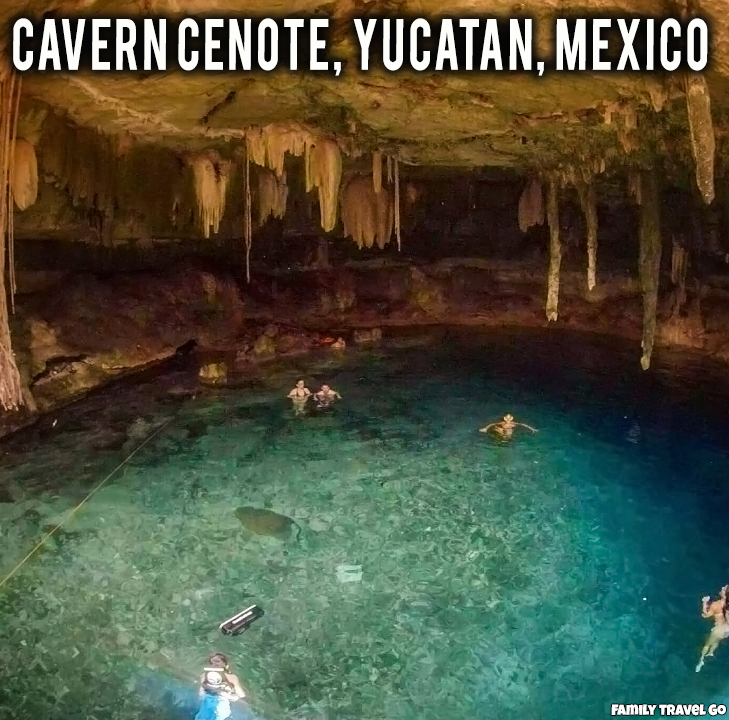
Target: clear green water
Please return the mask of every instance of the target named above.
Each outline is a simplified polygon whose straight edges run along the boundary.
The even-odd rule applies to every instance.
[[[652,372],[639,371],[636,347],[579,335],[546,333],[450,334],[430,345],[400,342],[371,352],[349,352],[342,361],[309,358],[235,391],[206,392],[193,399],[176,393],[191,382],[183,371],[100,394],[0,446],[0,568],[5,574],[55,522],[163,422],[170,421],[0,592],[0,717],[81,720],[191,718],[195,711],[195,682],[208,651],[227,651],[251,696],[256,718],[429,720],[530,718],[590,720],[606,717],[613,702],[707,702],[723,693],[729,673],[729,648],[722,648],[698,676],[693,670],[707,628],[697,611],[699,599],[729,581],[726,554],[728,386],[726,369],[683,356],[659,356]],[[335,414],[296,418],[282,398],[300,375],[314,387],[326,380],[346,398]],[[252,533],[234,513],[240,507],[268,508],[297,522],[289,539]],[[540,429],[502,447],[477,432],[478,427],[508,411]],[[222,620],[256,602],[267,614],[241,637],[223,638],[216,627]],[[361,565],[361,581],[343,582],[339,565]]]

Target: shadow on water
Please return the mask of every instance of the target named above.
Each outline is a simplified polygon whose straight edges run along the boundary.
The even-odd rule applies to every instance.
[[[707,627],[697,613],[699,599],[729,580],[723,552],[729,485],[726,481],[729,377],[726,366],[680,353],[658,352],[650,372],[640,370],[638,346],[566,331],[487,332],[442,328],[423,346],[415,333],[399,335],[379,349],[278,365],[243,388],[197,393],[190,372],[182,367],[115,386],[42,419],[37,426],[0,443],[0,564],[5,572],[99,481],[162,424],[169,422],[0,593],[0,705],[19,717],[182,718],[194,713],[194,686],[169,678],[165,666],[193,679],[211,647],[230,652],[268,718],[291,717],[309,720],[380,717],[396,720],[440,718],[603,718],[612,702],[701,702],[724,692],[729,649],[723,647],[699,675],[692,670]],[[345,397],[332,413],[296,417],[283,397],[299,374],[312,386],[327,381]],[[266,620],[241,639],[221,639],[216,624],[246,603],[266,605]],[[540,431],[501,445],[476,431],[508,411]],[[291,542],[267,534],[251,520],[259,508],[295,524],[302,532]],[[243,527],[235,508],[247,508],[249,527]]]

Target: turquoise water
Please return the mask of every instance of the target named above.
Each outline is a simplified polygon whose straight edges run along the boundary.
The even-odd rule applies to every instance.
[[[195,385],[183,369],[105,392],[59,413],[0,446],[0,569],[6,574],[61,517],[156,429],[163,427],[0,591],[0,718],[81,719],[190,718],[195,710],[195,682],[208,651],[225,650],[247,689],[257,718],[435,720],[527,718],[591,720],[607,716],[610,703],[707,702],[724,693],[729,671],[729,647],[722,647],[699,675],[693,669],[708,627],[698,614],[700,599],[729,581],[724,546],[729,489],[726,477],[729,385],[726,368],[683,355],[659,354],[650,373],[640,371],[636,346],[566,332],[477,334],[447,331],[427,342],[415,336],[368,351],[300,359],[297,366],[277,365],[239,389],[189,394]],[[300,375],[314,388],[327,381],[345,397],[333,414],[297,417],[282,398]],[[478,428],[508,411],[539,429],[503,446],[478,433]],[[218,623],[254,602],[267,614],[242,636],[223,638]],[[264,508],[285,517],[266,524],[254,510]]]

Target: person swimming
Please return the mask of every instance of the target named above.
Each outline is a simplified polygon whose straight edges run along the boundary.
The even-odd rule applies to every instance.
[[[706,657],[712,657],[716,649],[721,641],[729,636],[729,626],[727,593],[729,590],[729,585],[725,585],[720,591],[719,599],[711,603],[710,595],[702,598],[702,607],[701,614],[703,618],[709,619],[713,619],[714,625],[702,649],[700,659],[695,669],[697,673],[702,669]]]
[[[312,392],[306,387],[303,380],[299,380],[294,388],[289,393],[287,397],[292,400],[294,410],[296,414],[303,414],[307,402]]]
[[[232,716],[230,702],[246,698],[246,693],[242,688],[237,676],[231,672],[227,656],[222,653],[214,653],[208,657],[208,663],[201,676],[199,686],[200,706],[194,720],[226,720]]]
[[[502,420],[494,422],[480,429],[479,432],[486,433],[491,431],[497,434],[503,439],[508,440],[512,438],[514,430],[518,426],[525,427],[533,432],[537,432],[537,430],[530,426],[520,422],[516,422],[511,414],[506,414]]]
[[[310,390],[305,386],[305,382],[302,380],[298,380],[296,385],[289,393],[287,397],[295,401],[305,402],[309,398],[311,394]]]
[[[331,407],[335,400],[341,400],[342,398],[340,394],[325,384],[323,384],[318,392],[314,394],[314,398],[317,404],[317,409],[323,409]]]

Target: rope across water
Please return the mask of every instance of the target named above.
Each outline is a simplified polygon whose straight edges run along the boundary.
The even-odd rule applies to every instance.
[[[68,512],[59,523],[48,532],[33,548],[0,582],[0,590],[4,586],[45,543],[72,517],[90,500],[92,496],[106,484],[120,469],[126,465],[133,456],[166,427],[171,423],[173,418],[170,418],[157,428],[145,439],[118,465],[106,476],[86,495],[82,501]]]

